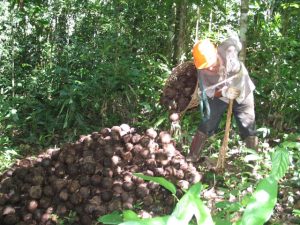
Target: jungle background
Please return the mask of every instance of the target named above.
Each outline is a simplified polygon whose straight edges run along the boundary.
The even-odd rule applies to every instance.
[[[152,127],[158,130],[167,130],[170,126],[166,109],[160,105],[159,100],[166,80],[175,66],[182,62],[192,60],[191,49],[197,38],[210,37],[216,44],[227,37],[229,31],[240,33],[246,30],[246,65],[256,86],[255,96],[257,127],[260,132],[260,144],[266,148],[280,143],[288,137],[299,135],[300,113],[300,40],[300,2],[293,0],[266,0],[258,1],[212,0],[167,0],[163,1],[115,0],[1,0],[0,6],[0,172],[5,171],[16,159],[36,154],[46,148],[75,140],[82,134],[87,134],[102,128],[127,123],[141,130]],[[183,145],[188,146],[201,118],[197,109],[187,112],[182,122]],[[299,177],[299,150],[293,149],[294,166],[292,177],[296,181]],[[241,3],[248,16],[245,24],[240,23],[241,13]],[[213,140],[213,145],[219,147],[222,133]],[[299,182],[295,182],[289,186],[298,187]]]

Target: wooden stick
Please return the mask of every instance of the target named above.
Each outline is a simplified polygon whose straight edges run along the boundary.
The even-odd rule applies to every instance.
[[[225,160],[228,147],[229,134],[230,130],[231,121],[233,104],[233,99],[232,101],[230,98],[228,107],[226,123],[225,132],[222,145],[219,152],[219,155],[216,167],[217,172],[218,171],[224,171],[225,165]]]

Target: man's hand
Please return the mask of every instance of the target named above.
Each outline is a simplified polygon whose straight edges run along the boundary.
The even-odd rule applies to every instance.
[[[236,88],[232,87],[224,87],[222,90],[222,96],[232,100],[236,99],[240,94],[240,90]]]

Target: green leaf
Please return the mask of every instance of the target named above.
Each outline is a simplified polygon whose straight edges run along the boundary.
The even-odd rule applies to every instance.
[[[158,217],[146,219],[144,219],[137,221],[128,221],[118,224],[121,225],[167,225],[167,224],[169,225],[168,221],[170,217],[171,216],[165,216],[161,217]],[[173,224],[169,224],[172,225],[180,225],[179,223],[175,223]]]
[[[129,221],[129,220],[133,221],[136,220],[140,220],[140,219],[136,213],[134,211],[130,210],[125,210],[124,209],[123,214],[124,221]]]
[[[231,222],[224,219],[218,218],[216,218],[214,219],[215,225],[231,225]]]
[[[111,213],[100,217],[99,219],[98,217],[98,222],[100,222],[104,224],[119,224],[123,222],[123,220],[121,212],[115,211]]]
[[[296,209],[293,210],[293,215],[296,215],[294,216],[300,217],[300,210]]]
[[[288,168],[289,164],[289,158],[288,151],[284,150],[286,149],[280,148],[278,147],[274,154],[273,153],[272,162],[272,167],[271,176],[273,176],[277,181],[281,179],[285,174]]]
[[[175,195],[176,193],[176,189],[175,185],[168,181],[164,178],[160,177],[157,177],[147,176],[140,173],[136,173],[132,174],[143,179],[146,180],[158,183],[159,184],[171,192],[171,193]]]
[[[202,187],[200,183],[197,183],[192,186],[185,194],[180,200],[177,204],[172,214],[172,217],[175,217],[179,222],[180,220],[180,224],[188,224],[194,215],[195,216],[197,221],[197,224],[204,224],[209,225],[214,224],[209,211],[207,207],[202,202],[199,197]]]
[[[243,216],[241,220],[241,225],[262,225],[269,220],[273,212],[273,209],[276,203],[277,199],[278,184],[276,178],[275,180],[272,175],[260,181],[255,192],[253,194],[252,199],[245,209]]]
[[[283,146],[285,148],[296,148],[300,149],[300,143],[298,142],[286,141],[282,143],[281,146]]]

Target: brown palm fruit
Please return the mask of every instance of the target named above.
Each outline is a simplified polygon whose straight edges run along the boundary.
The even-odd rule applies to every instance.
[[[102,130],[101,128],[100,134],[104,137],[109,136],[111,131],[111,129],[109,128],[103,128]]]
[[[42,197],[39,202],[40,207],[44,209],[46,209],[50,207],[52,202],[52,200],[50,198],[46,197]]]
[[[133,181],[136,185],[143,184],[145,182],[144,179],[140,178],[136,176],[133,176],[132,181],[133,179]]]
[[[172,138],[170,134],[168,132],[162,131],[161,133],[160,131],[159,138],[160,142],[163,144],[169,144],[171,142]]]
[[[128,191],[126,192],[130,192],[134,190],[135,188],[135,184],[133,182],[129,181],[124,181],[126,182],[123,182],[122,186],[123,190]]]
[[[170,99],[173,99],[177,94],[177,90],[169,87],[169,89],[168,87],[165,91],[165,96]]]
[[[25,222],[30,222],[31,221],[33,217],[32,213],[28,213],[25,211],[22,213],[21,214],[22,220]]]
[[[86,214],[84,214],[80,216],[80,224],[83,225],[91,225],[92,224],[92,220],[90,216]]]
[[[45,223],[50,224],[46,222],[53,222],[51,221],[52,215],[46,212],[47,213],[42,214],[41,219],[41,224],[47,224]]]
[[[33,219],[39,222],[41,220],[43,213],[44,212],[40,209],[38,209],[34,211],[33,215]]]
[[[36,200],[32,200],[27,203],[27,207],[26,207],[28,211],[32,213],[37,209],[39,204],[38,203]]]
[[[82,157],[85,158],[89,157],[90,159],[94,159],[94,151],[89,149],[85,150],[84,150],[82,154]]]
[[[71,164],[67,166],[66,171],[68,175],[73,176],[77,175],[78,173],[79,166],[76,164]]]
[[[67,201],[69,197],[69,195],[67,189],[62,189],[64,190],[61,190],[59,194],[59,198],[63,201]]]
[[[80,184],[78,180],[72,180],[67,186],[68,191],[71,193],[73,193],[77,191],[78,189],[79,191],[80,185]]]
[[[169,117],[172,122],[176,122],[179,121],[180,117],[178,113],[172,113]]]
[[[175,175],[176,178],[182,180],[180,179],[184,179],[185,173],[184,174],[183,170],[180,169],[176,170],[175,168],[175,172],[176,171],[174,175]]]
[[[112,191],[105,191],[101,192],[101,200],[104,202],[108,202],[113,198],[113,194]]]
[[[18,215],[16,214],[11,214],[4,216],[3,221],[4,225],[13,225],[19,222],[19,218],[20,219]]]
[[[133,150],[132,150],[134,154],[135,157],[136,155],[140,154],[140,153],[143,149],[143,148],[140,144],[136,144],[135,146],[134,144]]]
[[[97,141],[98,139],[99,137],[100,139],[101,135],[99,132],[92,132],[91,137],[94,141]]]
[[[123,136],[131,132],[131,129],[129,125],[127,124],[121,124],[120,126],[121,130],[121,134],[120,132],[121,136]]]
[[[64,165],[58,164],[60,165],[56,167],[55,170],[55,175],[60,178],[64,178],[66,174],[65,167]]]
[[[145,148],[148,147],[149,144],[151,139],[150,137],[146,135],[147,136],[143,136],[140,140],[139,142],[142,146],[143,147]]]
[[[103,176],[106,177],[111,177],[109,178],[113,177],[113,170],[110,168],[104,168],[104,169],[102,173]]]
[[[149,149],[145,149],[147,148],[144,149],[140,151],[140,155],[141,155],[143,159],[147,159],[150,158],[150,153]]]
[[[192,171],[190,172],[189,172],[185,174],[185,178],[189,183],[194,184],[198,182],[202,179],[202,175],[198,172],[196,171]]]
[[[83,199],[83,198],[79,192],[77,192],[73,193],[70,197],[70,202],[74,205],[78,205],[82,203]]]
[[[153,128],[150,128],[146,130],[146,135],[152,139],[155,139],[156,138],[158,134],[157,133]]]
[[[133,144],[137,144],[140,140],[141,139],[141,135],[136,133],[135,135],[134,133],[131,139],[131,140]]]
[[[43,193],[44,195],[49,197],[53,196],[54,193],[52,187],[49,185],[45,186],[43,189]]]
[[[89,198],[91,191],[89,187],[81,187],[79,191],[80,195],[82,196],[83,200],[87,200]]]
[[[131,162],[131,161],[133,157],[132,153],[128,151],[128,152],[123,151],[122,153],[121,151],[121,156],[124,162],[125,161],[127,163]]]
[[[95,175],[91,176],[91,177],[90,181],[91,179],[91,184],[95,186],[97,186],[101,184],[101,176],[99,175]]]
[[[156,167],[154,170],[155,177],[156,176],[165,176],[166,174],[166,172],[163,167]]]
[[[147,187],[149,190],[155,190],[159,188],[159,184],[154,182],[148,182]]]
[[[85,175],[80,175],[79,177],[79,181],[80,185],[85,186],[90,185],[91,181],[90,183],[90,177]]]
[[[157,169],[157,165],[155,159],[149,158],[150,159],[146,159],[145,163],[148,168],[149,169],[153,171],[155,170],[156,167]]]
[[[9,195],[7,194],[1,193],[0,191],[0,206],[2,206],[6,204],[9,199]]]
[[[42,190],[41,186],[32,186],[29,191],[29,196],[33,199],[40,199],[42,195]]]
[[[122,136],[122,139],[124,143],[130,143],[130,142],[132,138],[132,134],[126,134]]]
[[[19,192],[18,191],[17,189],[16,191],[12,191],[9,195],[11,205],[12,204],[16,204],[20,202],[21,198],[21,196]]]
[[[76,156],[74,155],[68,154],[65,158],[65,160],[64,160],[66,164],[69,164],[67,165],[75,163],[76,159]]]
[[[180,112],[184,110],[185,110],[188,105],[190,101],[190,99],[186,97],[181,97],[178,101],[178,109]]]
[[[148,195],[149,195],[150,192],[148,188],[147,189],[147,184],[145,183],[141,184],[139,184],[136,189],[135,193],[138,198],[143,198]]]
[[[173,157],[175,154],[176,150],[173,144],[171,143],[167,143],[169,144],[163,144],[163,149],[167,156],[169,158]]]
[[[111,157],[112,166],[114,167],[119,165],[120,163],[121,165],[122,160],[119,156],[115,155]]]
[[[152,196],[150,195],[148,195],[144,197],[143,200],[143,204],[146,206],[151,206],[154,202],[154,200]]]
[[[119,195],[123,193],[124,191],[122,187],[122,181],[115,180],[117,181],[114,181],[112,188],[113,191],[115,195]]]
[[[111,157],[113,156],[115,151],[112,145],[110,144],[106,144],[104,148],[104,154],[105,156],[110,158]]]
[[[114,141],[120,141],[121,139],[121,128],[118,126],[113,126],[111,129],[111,136]]]
[[[131,151],[134,147],[135,146],[131,143],[126,143],[125,146],[125,151]]]
[[[105,189],[109,189],[108,190],[112,188],[113,183],[113,179],[109,177],[103,177],[103,179],[101,181],[101,187]]]
[[[15,214],[16,212],[15,208],[12,206],[9,205],[5,207],[4,208],[2,212],[2,215],[5,216],[11,214]]]
[[[108,204],[108,209],[109,211],[113,211],[121,209],[122,205],[122,202],[120,198],[115,198],[111,200]]]
[[[67,186],[68,182],[67,180],[63,179],[55,179],[53,182],[52,186],[53,188],[56,192],[60,192],[61,189]]]
[[[177,186],[182,189],[187,190],[188,189],[190,184],[189,183],[188,181],[184,180],[180,180],[177,182]]]

